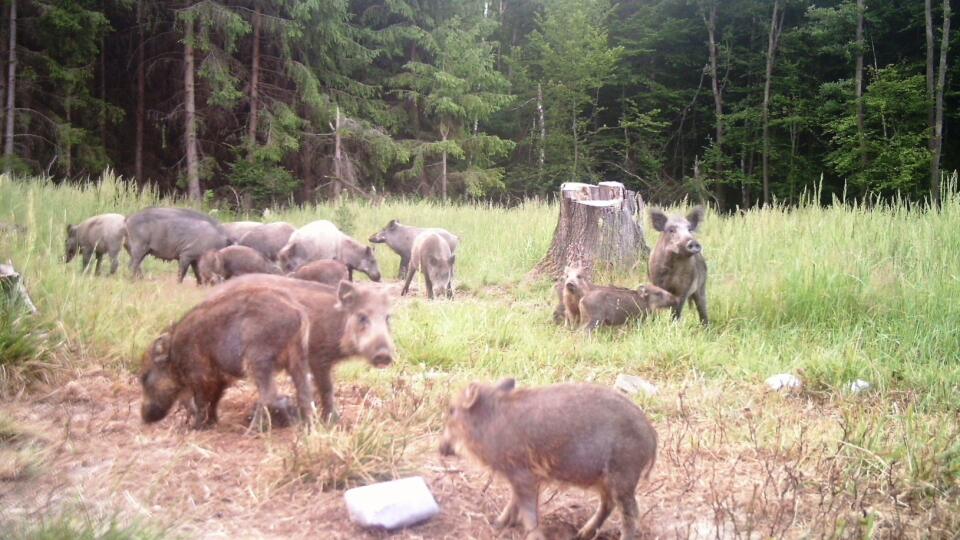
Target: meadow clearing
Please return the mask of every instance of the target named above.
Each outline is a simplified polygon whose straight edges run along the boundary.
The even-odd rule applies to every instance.
[[[117,276],[95,276],[63,261],[65,225],[103,212],[131,213],[147,206],[179,204],[136,189],[107,174],[100,183],[82,187],[0,177],[0,222],[23,225],[26,230],[0,232],[0,259],[13,259],[40,311],[30,318],[5,307],[0,333],[0,526],[13,537],[384,537],[385,533],[362,531],[347,520],[341,488],[414,473],[426,477],[442,509],[432,522],[394,534],[401,538],[494,538],[490,523],[508,497],[508,488],[465,458],[440,458],[436,449],[447,399],[470,381],[515,377],[522,386],[581,380],[611,386],[619,373],[638,375],[658,385],[657,394],[634,396],[660,432],[660,454],[651,479],[638,487],[642,534],[648,538],[865,537],[953,538],[960,530],[960,197],[953,186],[939,210],[903,203],[779,206],[729,215],[708,214],[700,236],[709,268],[709,327],[701,328],[692,309],[676,324],[665,314],[645,323],[586,335],[552,324],[553,283],[528,273],[549,247],[558,207],[534,200],[515,207],[389,200],[378,206],[359,201],[273,211],[267,219],[301,224],[327,218],[361,241],[395,217],[405,224],[444,227],[460,236],[454,299],[428,302],[420,292],[395,302],[393,325],[400,361],[381,371],[357,361],[340,365],[336,375],[337,401],[344,414],[338,426],[311,431],[294,428],[246,434],[246,417],[257,391],[247,382],[227,391],[218,426],[204,433],[187,430],[182,413],[152,427],[140,424],[137,372],[144,348],[167,326],[209,293],[188,279],[178,286],[175,265],[147,258],[144,281],[130,281],[125,252]],[[542,520],[555,538],[570,537],[592,512],[596,496],[580,490],[548,488],[541,496]],[[762,383],[769,375],[795,372],[805,383],[799,392],[773,393]],[[399,259],[385,245],[374,246],[385,280],[395,281]],[[645,280],[645,264],[629,275],[604,276],[600,281],[629,286]],[[617,515],[601,529],[601,538],[617,538]],[[869,391],[853,394],[848,386],[857,378],[871,382]],[[259,216],[232,216],[220,211],[221,221]],[[522,538],[518,528],[498,537]],[[657,239],[646,222],[648,245]]]

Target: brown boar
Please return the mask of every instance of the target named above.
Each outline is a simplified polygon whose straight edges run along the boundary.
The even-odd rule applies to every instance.
[[[450,409],[440,450],[443,455],[451,455],[459,446],[508,481],[512,489],[512,498],[494,523],[497,528],[522,523],[528,539],[544,539],[538,520],[538,496],[541,485],[549,480],[599,490],[601,506],[577,534],[578,539],[592,539],[615,505],[620,507],[622,514],[621,540],[638,539],[636,528],[638,512],[634,491],[641,476],[648,477],[656,457],[657,433],[642,411],[627,398],[610,389],[588,384],[563,384],[530,389],[515,389],[514,379],[505,379],[495,386],[472,383]]]
[[[339,261],[331,260],[320,260],[307,263],[288,275],[290,277],[298,279],[311,281],[328,285],[335,286],[341,281],[350,281],[348,267]]]
[[[211,250],[201,256],[198,265],[201,283],[209,285],[213,285],[241,275],[253,273],[275,274],[279,273],[279,268],[268,260],[256,250],[244,246],[234,245],[217,250]]]
[[[618,287],[599,286],[592,289],[580,299],[579,308],[582,327],[588,331],[592,331],[602,325],[607,326],[622,325],[631,320],[643,320],[654,311],[661,309],[674,307],[678,299],[669,292],[654,285],[639,285],[636,290]]]
[[[437,233],[426,231],[417,236],[412,247],[410,266],[407,271],[407,275],[401,295],[405,295],[408,291],[410,284],[418,269],[423,275],[428,298],[433,299],[435,287],[449,298],[453,297],[451,281],[456,257],[451,253],[449,245],[445,239]]]
[[[565,268],[564,275],[555,287],[559,298],[559,304],[555,310],[554,319],[558,324],[563,320],[568,328],[578,328],[581,322],[580,299],[594,287],[587,278],[587,274],[580,265],[570,265]],[[558,314],[562,314],[562,318]]]
[[[377,284],[341,282],[335,287],[283,276],[262,274],[251,274],[231,280],[215,288],[208,301],[223,296],[242,298],[249,291],[268,289],[288,295],[307,309],[311,319],[308,360],[321,403],[323,418],[335,418],[332,370],[337,363],[352,357],[362,357],[375,367],[385,367],[395,359],[396,352],[389,325],[391,306],[389,293]]]
[[[673,310],[674,319],[679,319],[688,300],[693,302],[697,308],[701,324],[708,325],[706,288],[707,276],[707,267],[702,251],[702,246],[694,235],[698,230],[704,218],[704,207],[697,206],[686,217],[668,216],[659,209],[651,209],[650,214],[653,228],[662,233],[649,259],[649,275],[652,283],[678,297],[678,301]]]

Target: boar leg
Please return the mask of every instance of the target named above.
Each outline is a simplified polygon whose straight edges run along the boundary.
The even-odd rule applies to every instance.
[[[219,401],[221,398],[226,385],[221,381],[217,380],[203,385],[199,390],[194,393],[194,404],[196,404],[194,429],[207,429],[214,425],[218,421],[217,409]]]
[[[85,273],[88,270],[90,261],[91,261],[92,253],[91,249],[86,247],[82,247],[82,268]]]
[[[494,523],[494,528],[501,529],[507,527],[511,527],[517,524],[518,516],[517,498],[514,491],[512,491],[510,500]]]
[[[178,283],[182,283],[188,270],[190,266],[190,261],[187,257],[181,256],[179,260],[179,264]]]
[[[313,392],[307,374],[307,368],[304,358],[299,361],[291,361],[287,370],[294,384],[296,390],[301,419],[305,421],[312,417],[313,413]]]
[[[707,303],[705,288],[705,284],[703,284],[691,297],[696,306],[699,316],[701,324],[705,326],[708,324]]]
[[[538,510],[539,483],[534,475],[528,471],[511,474],[510,480],[513,490],[513,496],[516,502],[518,516],[527,534],[526,540],[545,540],[544,534],[539,529]]]
[[[318,370],[314,370],[315,385],[320,396],[321,404],[321,413],[324,420],[333,423],[337,421],[339,417],[334,404],[334,392],[331,366],[325,366]]]
[[[423,272],[424,277],[425,287],[427,289],[428,299],[434,299],[433,283],[430,277],[429,272]]]
[[[672,309],[673,315],[673,320],[680,320],[684,307],[686,299],[681,299],[676,303]]]
[[[94,273],[95,275],[99,275],[101,270],[101,266],[103,254],[99,252],[95,254],[95,268]]]
[[[622,493],[619,498],[619,502],[622,514],[622,522],[620,540],[637,540],[637,520],[639,515],[638,506],[633,491]]]
[[[599,529],[608,517],[613,508],[613,500],[609,489],[604,488],[600,493],[600,505],[595,514],[590,519],[578,532],[576,538],[578,540],[588,540],[593,539]]]
[[[116,252],[110,254],[111,262],[111,266],[110,275],[114,275],[119,267],[119,254]]]
[[[416,273],[416,267],[412,266],[407,269],[407,276],[405,281],[404,286],[401,292],[401,296],[406,295],[409,289],[410,284]]]
[[[130,269],[133,277],[138,278],[142,277],[142,272],[140,266],[148,251],[141,246],[131,246],[130,253],[131,258],[130,265]]]
[[[398,274],[398,279],[402,279],[408,270],[409,262],[409,256],[400,255],[401,257]]]

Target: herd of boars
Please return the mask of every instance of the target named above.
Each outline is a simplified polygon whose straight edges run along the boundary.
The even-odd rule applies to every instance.
[[[316,394],[323,421],[337,420],[332,373],[337,362],[361,357],[377,368],[388,366],[397,358],[390,325],[391,298],[380,284],[352,282],[354,269],[379,282],[381,274],[373,250],[340,231],[331,221],[319,220],[298,228],[286,223],[235,222],[222,224],[204,213],[179,208],[150,208],[131,215],[104,214],[67,227],[66,262],[81,252],[85,268],[95,255],[98,269],[103,253],[111,257],[111,274],[117,270],[120,247],[129,250],[131,274],[140,276],[140,264],[147,255],[179,262],[179,282],[191,268],[199,284],[218,285],[208,296],[155,339],[143,356],[140,378],[142,389],[141,415],[145,423],[161,421],[177,403],[188,411],[195,429],[209,428],[217,422],[217,405],[230,382],[247,377],[255,383],[259,395],[255,414],[285,426],[279,415],[288,409],[273,380],[277,371],[287,371],[296,390],[296,415],[302,420],[313,417]],[[599,491],[601,506],[577,534],[578,539],[593,538],[613,509],[620,508],[622,540],[638,538],[635,485],[650,474],[657,454],[657,433],[637,404],[612,389],[588,384],[561,384],[530,389],[518,388],[512,378],[494,385],[471,383],[449,409],[439,452],[449,456],[461,448],[508,481],[513,495],[493,525],[497,528],[522,524],[528,539],[545,538],[538,521],[538,492],[544,482],[557,481]],[[634,289],[595,285],[581,264],[568,266],[556,286],[555,322],[586,331],[643,320],[657,310],[671,309],[677,319],[688,301],[695,304],[702,324],[707,324],[706,284],[707,268],[696,233],[705,216],[702,206],[681,217],[650,210],[652,227],[661,234],[649,260],[649,282]],[[440,294],[450,297],[459,238],[445,229],[410,227],[392,220],[368,241],[386,244],[401,257],[398,277],[404,280],[402,294],[406,294],[416,271],[422,273],[428,298]]]

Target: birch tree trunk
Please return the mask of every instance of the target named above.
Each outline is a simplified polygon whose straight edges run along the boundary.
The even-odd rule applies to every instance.
[[[720,86],[718,70],[718,51],[716,39],[717,4],[714,0],[710,5],[708,14],[704,14],[703,17],[708,33],[708,44],[710,68],[716,121],[715,132],[715,140],[718,156],[716,167],[718,173],[722,171],[722,162],[719,158],[722,154],[724,130],[723,123],[722,90]]]
[[[763,144],[762,161],[762,177],[764,205],[768,205],[770,201],[769,168],[769,107],[772,76],[775,54],[777,49],[782,28],[784,10],[780,0],[775,0],[774,4],[768,41],[763,102],[762,107],[762,140]]]
[[[200,200],[201,196],[199,180],[199,170],[197,142],[195,93],[195,56],[193,44],[194,28],[192,19],[185,23],[184,56],[184,67],[186,154],[188,193],[189,199]]]
[[[14,125],[17,57],[16,50],[17,15],[17,0],[11,0],[9,15],[9,39],[8,62],[6,117],[4,136],[4,170],[8,175],[11,171],[14,152]]]
[[[931,185],[932,197],[935,204],[939,204],[941,199],[940,184],[940,160],[942,149],[943,115],[943,97],[947,64],[947,57],[949,45],[949,38],[951,10],[949,0],[943,0],[943,20],[940,55],[936,85],[934,137],[933,144],[933,154],[931,162]]]

